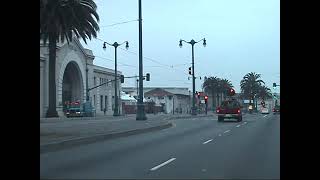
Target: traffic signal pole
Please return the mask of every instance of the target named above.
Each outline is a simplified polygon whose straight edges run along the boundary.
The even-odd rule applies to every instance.
[[[117,47],[119,46],[115,46],[115,105],[114,112],[113,116],[119,116],[118,100],[117,89],[118,88],[117,85],[118,84],[117,77],[118,76],[117,71]]]
[[[195,100],[195,81],[194,66],[194,43],[191,43],[192,47],[192,77],[193,91],[192,106],[192,113],[191,113],[192,115],[196,115]]]

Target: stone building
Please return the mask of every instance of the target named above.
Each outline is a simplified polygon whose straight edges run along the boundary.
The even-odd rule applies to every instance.
[[[56,81],[56,105],[59,116],[64,116],[63,110],[64,102],[69,101],[79,101],[83,104],[86,100],[87,90],[100,84],[112,80],[114,80],[115,76],[114,70],[94,65],[93,63],[95,58],[91,50],[83,48],[78,39],[74,38],[72,42],[58,43],[56,53],[56,71],[55,75]],[[44,45],[40,41],[40,117],[45,117],[48,107],[49,99],[48,95],[49,81],[49,55],[48,44]],[[106,114],[112,114],[114,103],[114,81],[92,90],[88,92],[89,99],[95,108],[97,115],[104,113],[102,109],[106,108]],[[121,84],[119,79],[118,84],[118,89],[121,93]],[[118,71],[117,73],[119,77],[122,73]],[[117,96],[120,97],[120,92]],[[119,105],[121,103],[119,98]]]

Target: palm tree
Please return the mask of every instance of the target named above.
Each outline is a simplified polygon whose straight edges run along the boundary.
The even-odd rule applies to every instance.
[[[222,88],[222,92],[224,99],[226,99],[226,95],[229,89],[234,87],[231,82],[232,81],[230,81],[227,79],[221,79],[220,83]]]
[[[86,44],[87,37],[91,40],[92,35],[95,39],[97,36],[96,32],[99,31],[99,27],[97,23],[99,21],[99,17],[96,11],[97,7],[93,0],[40,0],[40,40],[42,40],[45,45],[47,40],[49,41],[49,105],[46,117],[58,117],[58,114],[56,110],[56,85],[55,76],[56,54],[56,44],[60,37],[61,42],[64,42],[65,38],[68,42],[72,40],[74,33],[77,38],[82,38]]]
[[[222,98],[221,92],[222,93],[224,88],[222,82],[221,78],[217,78],[217,85],[216,89],[217,95],[216,93],[217,97],[217,101],[218,107],[220,104],[220,96]]]
[[[214,111],[215,103],[215,93],[217,93],[217,86],[218,82],[217,79],[219,78],[212,76],[214,77],[209,77],[205,79],[204,83],[202,84],[202,88],[204,88],[204,91],[207,93],[211,93],[212,97],[212,108]]]
[[[257,97],[261,98],[263,101],[268,98],[271,98],[272,96],[271,89],[263,85],[259,87],[259,91],[258,92]]]
[[[257,94],[261,85],[264,84],[264,81],[260,79],[261,75],[254,72],[249,72],[251,73],[246,74],[243,78],[240,83],[241,91],[244,95],[245,97],[249,98],[254,101]]]

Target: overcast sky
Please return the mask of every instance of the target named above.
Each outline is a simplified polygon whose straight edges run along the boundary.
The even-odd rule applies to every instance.
[[[202,42],[195,45],[195,73],[196,77],[213,76],[229,79],[235,87],[236,92],[240,92],[240,82],[245,74],[252,72],[261,73],[261,79],[265,81],[267,86],[272,89],[272,82],[280,83],[280,0],[142,0],[143,38],[143,72],[151,74],[151,82],[144,81],[144,86],[161,87],[186,87],[192,89],[192,81],[188,79],[188,69],[191,65],[191,44],[185,44],[179,49],[179,39],[188,41],[192,39],[196,41],[206,38],[207,46],[203,47]],[[138,21],[138,0],[95,0],[100,18],[98,38],[110,43],[117,42],[129,41],[129,50],[125,51],[125,45],[118,48],[118,69],[126,76],[138,75],[138,54],[139,50]],[[114,69],[114,48],[109,46],[104,52],[102,47],[103,41],[94,39],[86,45],[82,43],[84,47],[92,50],[95,57],[94,64],[109,68]],[[136,87],[135,79],[126,79],[122,87]],[[200,90],[203,80],[196,79],[196,90]],[[128,21],[132,22],[120,24],[115,24]]]

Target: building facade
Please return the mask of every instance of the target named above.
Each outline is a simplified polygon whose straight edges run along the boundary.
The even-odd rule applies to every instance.
[[[87,92],[87,89],[90,89],[107,81],[114,80],[115,76],[114,70],[94,65],[93,62],[95,58],[91,50],[83,48],[78,39],[74,37],[73,42],[57,43],[56,56],[56,70],[55,74],[56,84],[56,103],[57,111],[60,117],[65,116],[63,111],[65,102],[70,101],[78,101],[82,103],[86,102],[86,97],[88,92],[89,99],[95,108],[97,115],[104,114],[104,108],[106,108],[106,114],[112,114],[114,105],[114,81],[94,89]],[[48,44],[44,45],[40,41],[40,117],[45,117],[48,108],[49,100],[49,55]],[[118,82],[118,89],[121,93],[121,84],[119,79]],[[117,73],[119,77],[122,73],[118,71]],[[118,98],[121,95],[118,92]],[[121,104],[120,98],[119,99],[119,104]]]
[[[160,107],[162,108],[164,113],[186,113],[190,112],[191,104],[190,92],[188,88],[170,87],[144,87],[143,91],[144,95],[144,101],[146,102],[150,102],[150,101],[155,103],[155,106]],[[122,87],[122,91],[131,96],[136,97],[137,97],[137,88],[135,87]]]

